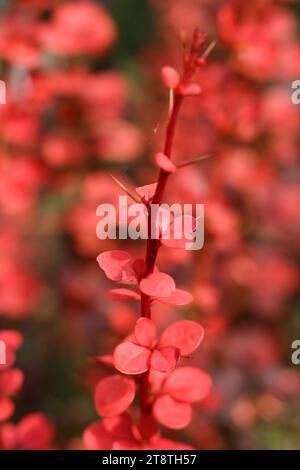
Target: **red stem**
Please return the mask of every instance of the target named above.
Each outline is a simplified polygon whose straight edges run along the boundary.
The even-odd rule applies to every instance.
[[[173,108],[167,126],[164,153],[171,159],[171,155],[176,126],[178,115],[183,99],[183,95],[176,94]],[[153,272],[157,256],[158,251],[160,247],[160,241],[150,237],[147,239],[146,258],[146,264],[145,277]],[[157,188],[154,196],[151,202],[153,204],[161,204],[169,174],[161,170],[160,173]],[[141,316],[149,318],[151,317],[151,298],[143,293],[141,296]],[[148,234],[151,234],[151,205],[148,206]]]
[[[164,154],[171,159],[176,126],[180,109],[183,102],[184,95],[180,91],[189,84],[191,78],[196,69],[198,57],[203,44],[203,38],[201,33],[196,29],[189,54],[185,58],[185,66],[183,76],[179,86],[175,92],[173,107],[167,124],[164,150]],[[153,272],[160,244],[159,240],[150,237],[152,220],[151,213],[151,204],[161,205],[169,174],[161,170],[159,176],[157,188],[151,202],[148,207],[148,235],[146,253],[146,267],[144,277]],[[149,388],[148,371],[140,377],[140,402],[142,411],[145,415],[151,413],[151,397],[149,394]],[[141,293],[141,317],[151,318],[151,297]]]

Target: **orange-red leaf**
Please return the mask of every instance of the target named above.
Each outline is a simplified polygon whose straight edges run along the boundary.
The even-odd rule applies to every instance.
[[[155,325],[153,321],[147,318],[144,318],[144,317],[137,320],[134,330],[134,334],[136,339],[139,344],[140,345],[148,348],[152,347],[155,342],[157,333],[157,330]]]
[[[181,429],[187,426],[191,422],[192,412],[191,405],[187,403],[180,403],[174,400],[167,395],[163,395],[156,400],[154,404],[153,411],[155,417],[162,425],[167,427],[171,429]]]
[[[139,374],[144,372],[148,370],[149,366],[149,360],[151,352],[146,348],[142,346],[135,344],[131,342],[123,342],[118,345],[115,349],[113,354],[114,362],[115,367],[120,371],[127,374]]]
[[[131,379],[118,375],[114,375],[102,379],[98,384],[95,391],[95,406],[100,416],[105,417],[112,417],[123,413],[130,405],[134,399],[135,393],[135,382]]]
[[[176,288],[175,282],[172,277],[167,274],[159,272],[157,272],[149,275],[141,281],[139,286],[141,291],[145,294],[149,296],[158,297],[168,297]]]
[[[167,327],[160,337],[159,346],[173,346],[179,348],[181,356],[187,356],[191,354],[196,350],[200,343],[202,339],[204,334],[204,330],[200,324],[190,320],[179,320]]]
[[[160,372],[169,372],[175,368],[180,355],[179,349],[172,346],[164,346],[159,348],[155,348],[151,356],[150,364],[152,368]]]
[[[171,396],[172,398],[182,402],[195,403],[200,401],[206,397],[210,391],[212,382],[210,376],[205,372],[200,369],[193,367],[184,367],[174,370],[168,377],[164,385],[164,392]]]

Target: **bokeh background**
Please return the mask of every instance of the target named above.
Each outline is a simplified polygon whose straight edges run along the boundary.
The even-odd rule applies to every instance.
[[[96,419],[92,394],[93,386],[107,371],[90,357],[110,353],[119,340],[129,332],[138,314],[136,305],[104,301],[103,294],[110,286],[94,259],[102,251],[119,247],[142,255],[145,248],[143,242],[99,241],[96,236],[96,207],[102,202],[116,202],[121,191],[107,173],[111,172],[130,187],[154,182],[157,177],[152,154],[161,149],[168,103],[167,92],[158,76],[162,65],[180,67],[183,31],[188,37],[195,26],[199,26],[210,40],[217,38],[218,43],[207,64],[196,77],[203,91],[200,97],[186,99],[178,129],[174,156],[178,162],[208,152],[214,157],[179,172],[171,179],[166,198],[174,202],[205,203],[206,238],[204,248],[197,253],[161,249],[159,267],[176,278],[178,285],[192,291],[196,303],[184,311],[161,306],[154,311],[155,321],[162,327],[172,319],[184,317],[200,321],[206,330],[205,339],[192,362],[210,372],[214,383],[212,394],[196,408],[191,426],[180,434],[167,431],[163,434],[189,443],[200,449],[300,449],[300,368],[291,364],[291,341],[300,339],[299,288],[299,142],[300,108],[291,103],[291,82],[300,78],[299,2],[264,0],[112,0],[102,1],[10,0],[0,2],[0,77],[7,85],[7,103],[0,106],[0,330],[11,328],[23,334],[24,342],[17,355],[16,365],[24,373],[24,382],[15,397],[15,412],[1,424],[17,423],[33,412],[42,413],[55,426],[53,441],[58,448],[81,448],[81,435],[86,426]]]

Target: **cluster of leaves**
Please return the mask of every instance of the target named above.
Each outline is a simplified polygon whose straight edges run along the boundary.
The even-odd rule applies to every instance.
[[[143,259],[133,259],[128,252],[117,250],[101,253],[97,259],[99,265],[105,273],[108,279],[119,282],[138,284],[138,288],[134,291],[124,287],[109,290],[106,294],[106,298],[112,300],[136,300],[140,299],[140,293],[153,297],[153,300],[172,305],[186,305],[192,302],[193,298],[191,294],[182,289],[178,289],[173,278],[166,273],[162,273],[157,270],[153,273],[144,278],[141,277],[145,268],[145,263]]]
[[[89,426],[84,435],[84,441],[87,448],[92,449],[173,448],[183,448],[183,444],[161,438],[155,420],[162,425],[172,429],[180,429],[185,427],[190,423],[192,415],[191,404],[199,402],[208,395],[211,385],[211,380],[208,374],[196,367],[182,367],[175,369],[179,358],[191,355],[199,345],[203,336],[203,329],[199,324],[188,320],[181,320],[174,323],[165,329],[157,342],[157,331],[154,322],[142,316],[136,323],[133,333],[117,346],[109,362],[119,371],[135,378],[127,378],[123,375],[110,375],[99,381],[95,390],[95,403],[98,414],[104,419]],[[137,375],[148,373],[150,401],[153,408],[153,416],[149,414],[142,416],[138,425],[134,425],[126,413],[136,394]],[[119,433],[112,432],[109,423],[117,424],[121,426]],[[145,418],[149,422],[145,430]],[[128,426],[121,425],[125,421]],[[109,358],[105,357],[106,364]]]

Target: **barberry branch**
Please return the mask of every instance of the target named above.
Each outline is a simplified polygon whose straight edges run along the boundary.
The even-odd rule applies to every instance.
[[[158,435],[157,422],[172,429],[181,429],[190,423],[192,410],[191,404],[200,400],[208,394],[211,384],[209,376],[197,368],[189,367],[175,368],[181,357],[189,357],[198,347],[203,337],[203,327],[196,322],[189,320],[180,320],[170,325],[158,336],[157,327],[151,319],[151,302],[156,301],[173,305],[186,305],[192,302],[193,298],[191,294],[182,289],[177,289],[175,281],[169,274],[158,271],[155,267],[157,257],[161,244],[172,247],[185,248],[186,242],[184,237],[180,241],[164,238],[164,228],[159,219],[160,215],[156,210],[162,203],[169,176],[181,167],[171,161],[177,122],[183,101],[186,96],[193,96],[200,93],[200,87],[191,81],[196,69],[205,63],[202,52],[204,37],[197,29],[193,36],[190,48],[184,50],[183,69],[181,76],[171,67],[163,67],[162,72],[162,81],[171,90],[169,112],[163,151],[156,154],[155,161],[160,170],[157,183],[136,188],[138,199],[146,208],[148,234],[145,260],[134,259],[130,253],[120,250],[114,250],[101,253],[97,258],[99,265],[110,280],[123,283],[134,283],[138,285],[136,290],[121,288],[110,290],[105,298],[120,300],[141,300],[140,317],[135,324],[133,333],[115,347],[112,359],[115,368],[123,374],[104,378],[98,384],[95,393],[95,400],[98,413],[105,419],[114,416],[119,416],[126,411],[134,399],[138,386],[141,415],[141,428],[145,427],[143,423],[150,423],[145,436],[142,428],[138,439],[147,441],[151,444],[151,439]],[[137,197],[128,190],[124,185],[114,178],[117,184],[135,201]],[[161,381],[157,389],[149,379],[159,373]],[[179,382],[187,383],[187,389],[176,389]],[[191,216],[190,233],[198,220]],[[169,229],[176,224],[177,217],[167,223]],[[152,236],[157,227],[160,236]]]
[[[189,88],[191,79],[198,66],[203,64],[198,59],[203,61],[203,57],[199,57],[205,40],[202,34],[197,28],[194,33],[190,50],[184,55],[184,70],[181,80],[176,80],[176,72],[174,69],[175,85],[175,89],[171,88],[172,98],[166,132],[164,148],[164,155],[171,161],[176,127],[181,107],[185,96],[189,95]],[[153,223],[151,215],[151,203],[160,205],[162,201],[168,179],[170,174],[161,168],[156,190],[152,200],[148,206],[148,234],[151,234],[151,223]],[[145,263],[146,263],[145,273],[145,277],[153,272],[160,245],[160,241],[149,236],[147,243]],[[140,379],[140,401],[142,413],[147,414],[151,414],[151,401],[148,396],[149,386],[148,380],[149,372],[145,372]],[[141,295],[141,317],[145,317],[151,319],[151,297],[143,293]],[[203,53],[207,55],[215,47],[213,42],[212,46]]]
[[[184,69],[182,77],[178,82],[173,92],[173,106],[167,123],[164,151],[164,155],[171,160],[176,127],[180,110],[185,96],[189,96],[189,87],[191,79],[197,68],[201,63],[200,53],[201,53],[204,41],[204,37],[197,28],[194,33],[190,50],[185,53],[184,60]],[[146,261],[145,277],[153,272],[160,244],[159,240],[153,239],[150,236],[147,241],[146,256],[145,263]],[[161,204],[166,186],[170,174],[161,168],[156,191],[151,202],[153,204]],[[151,297],[142,293],[141,300],[141,316],[151,318]],[[151,233],[151,203],[148,206],[148,233]],[[178,73],[174,70],[175,74]],[[209,51],[213,49],[211,47]],[[208,49],[206,49],[205,54]]]

